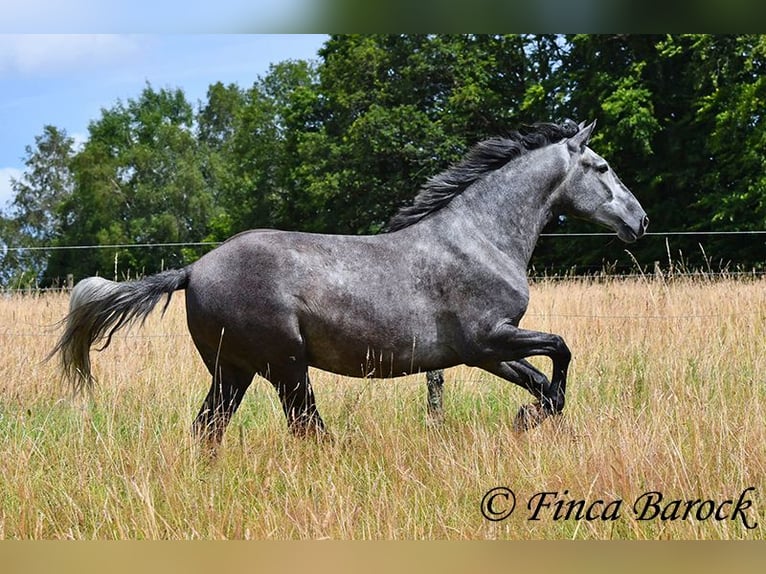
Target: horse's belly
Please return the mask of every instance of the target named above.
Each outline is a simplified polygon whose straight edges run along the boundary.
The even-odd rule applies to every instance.
[[[357,337],[341,335],[331,338],[324,338],[315,341],[308,337],[305,342],[310,366],[345,376],[385,378],[396,377],[451,366],[459,362],[448,346],[439,344],[430,337],[419,338],[413,335],[410,340],[380,341],[373,337]]]
[[[327,356],[312,358],[309,363],[312,367],[345,376],[370,378],[391,378],[454,366],[455,362],[443,362],[408,360],[397,357],[397,353],[389,350],[377,350],[370,348],[364,353],[359,353],[351,357],[327,357]]]

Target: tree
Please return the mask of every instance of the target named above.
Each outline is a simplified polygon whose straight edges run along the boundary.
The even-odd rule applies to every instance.
[[[198,241],[206,235],[213,208],[212,196],[202,172],[203,160],[193,131],[194,113],[181,90],[155,90],[148,85],[138,99],[103,110],[101,118],[89,124],[89,140],[72,161],[75,184],[74,191],[64,206],[65,221],[58,241],[65,245],[100,244],[160,244]],[[140,250],[92,251],[87,253],[57,252],[50,260],[48,276],[55,277],[67,273],[82,275],[142,274],[159,271],[162,267],[183,265],[187,258],[178,246]]]
[[[758,35],[725,36],[715,35],[579,35],[566,38],[567,49],[560,72],[560,84],[566,86],[569,104],[576,117],[600,121],[592,146],[610,160],[647,209],[652,222],[651,231],[731,230],[763,229],[766,219],[764,172],[764,128],[761,115],[766,95],[764,72],[764,39]],[[763,266],[763,245],[747,237],[720,239],[694,236],[668,238],[672,257],[682,257],[690,267],[734,260],[748,266]],[[549,246],[553,259],[596,263],[599,251],[609,260],[619,259],[622,245],[605,246],[601,239]],[[630,249],[639,261],[666,260],[668,247],[662,237],[645,239]],[[566,226],[573,231],[588,229],[571,223]]]
[[[21,244],[49,241],[62,245],[122,244],[222,240],[244,229],[263,227],[337,233],[376,233],[400,207],[412,201],[420,185],[462,157],[475,142],[538,121],[599,121],[592,147],[606,157],[648,210],[653,231],[673,231],[762,229],[766,223],[766,137],[762,111],[766,102],[766,40],[760,35],[416,35],[334,35],[324,44],[317,62],[289,61],[275,64],[248,88],[211,84],[206,99],[195,112],[180,90],[155,90],[148,84],[138,98],[106,108],[90,125],[88,142],[77,152],[64,134],[48,127],[30,151],[25,179],[18,184],[15,213],[0,221],[4,237],[18,237]],[[51,283],[66,273],[114,275],[145,273],[190,262],[200,252],[169,247],[140,250],[57,251],[50,257],[43,279]],[[611,261],[633,267],[624,245],[611,237],[541,240],[532,262],[539,269],[600,269]],[[746,265],[763,266],[762,244],[745,240],[704,240],[705,255],[713,261],[734,259]],[[648,237],[629,249],[644,266],[666,257],[664,238]],[[698,237],[672,238],[673,257],[679,249],[689,265],[704,265]],[[4,277],[26,267],[38,278],[45,263],[17,262],[18,252],[4,254]],[[556,220],[547,231],[602,231],[589,223]]]
[[[400,206],[410,202],[423,182],[460,158],[475,141],[506,132],[520,124],[544,119],[558,95],[545,93],[549,79],[540,77],[552,68],[555,54],[561,49],[550,36],[535,42],[531,37],[471,35],[447,36],[423,35],[345,35],[332,37],[320,52],[317,118],[305,133],[299,133],[297,161],[292,173],[296,196],[309,201],[297,214],[296,220],[311,221],[312,230],[354,233],[377,232]]]
[[[74,151],[74,141],[65,131],[50,125],[45,125],[42,134],[36,137],[34,146],[26,146],[25,168],[21,178],[12,180],[11,186],[15,195],[8,215],[4,217],[2,236],[11,249],[3,250],[1,284],[20,286],[39,283],[44,271],[48,254],[42,248],[51,244],[62,230],[62,205],[70,198],[73,191],[73,181],[70,167]]]
[[[701,35],[667,39],[664,47],[671,57],[679,58],[678,47],[691,44],[695,55],[689,64],[699,87],[694,104],[696,122],[704,132],[706,170],[698,180],[701,191],[696,197],[695,208],[704,214],[697,225],[723,230],[763,230],[766,226],[766,125],[764,117],[766,106],[766,39],[760,35],[720,36]],[[716,259],[732,259],[758,266],[764,265],[764,242],[745,236],[734,240],[709,242],[710,257]]]
[[[294,208],[300,200],[291,192],[294,188],[290,179],[298,142],[310,126],[313,107],[316,103],[315,70],[311,63],[303,61],[287,61],[272,66],[266,76],[258,79],[249,89],[243,90],[235,86],[212,85],[199,115],[198,126],[201,142],[210,152],[205,154],[211,168],[205,173],[216,200],[217,213],[211,225],[210,239],[222,240],[237,232],[256,227],[278,227],[289,229],[300,227]]]

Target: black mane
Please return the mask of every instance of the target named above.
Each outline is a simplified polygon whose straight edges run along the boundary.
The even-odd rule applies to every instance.
[[[429,179],[423,186],[415,198],[413,204],[402,208],[392,217],[385,229],[386,232],[392,232],[412,225],[434,212],[442,208],[473,183],[488,173],[500,168],[510,161],[532,150],[544,147],[575,135],[579,130],[577,123],[567,119],[561,125],[550,123],[536,123],[522,131],[514,131],[504,138],[497,137],[480,142],[473,147],[462,160],[440,174]]]

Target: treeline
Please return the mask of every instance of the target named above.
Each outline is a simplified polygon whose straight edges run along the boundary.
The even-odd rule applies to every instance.
[[[79,148],[65,131],[48,125],[27,149],[23,176],[12,184],[16,195],[11,210],[0,218],[0,284],[55,283],[67,275],[134,276],[188,263],[203,252],[193,247],[47,251],[3,248],[121,244],[154,244],[220,241],[244,229],[264,227],[334,233],[377,233],[398,208],[411,201],[422,182],[460,158],[474,142],[536,121],[599,120],[592,147],[610,161],[650,214],[653,231],[756,230],[766,229],[766,38],[761,36],[539,35],[347,35],[330,37],[313,61],[287,61],[276,64],[251,86],[211,84],[204,101],[189,103],[182,89],[158,89],[148,84],[136,98],[117,102],[89,124],[87,141]],[[604,238],[541,241],[532,263],[537,269],[596,268],[626,258],[622,243]],[[731,262],[748,268],[764,266],[764,239],[737,236],[724,239],[691,237],[673,238],[673,258],[681,251],[689,264]],[[641,264],[668,259],[666,241],[651,236],[630,248]],[[555,223],[549,231],[601,231],[591,225],[569,220]]]

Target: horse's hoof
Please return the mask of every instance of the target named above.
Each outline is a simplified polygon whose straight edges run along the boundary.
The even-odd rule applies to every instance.
[[[538,401],[534,403],[521,406],[515,418],[513,426],[514,432],[521,433],[531,429],[539,425],[548,415],[542,406]]]
[[[439,410],[429,410],[426,420],[426,426],[433,428],[438,428],[443,426],[445,417],[443,411]]]
[[[304,424],[290,425],[289,428],[291,435],[297,438],[307,440],[312,440],[318,443],[326,442],[333,443],[334,441],[333,435],[325,429],[324,425],[311,422],[310,423]]]

